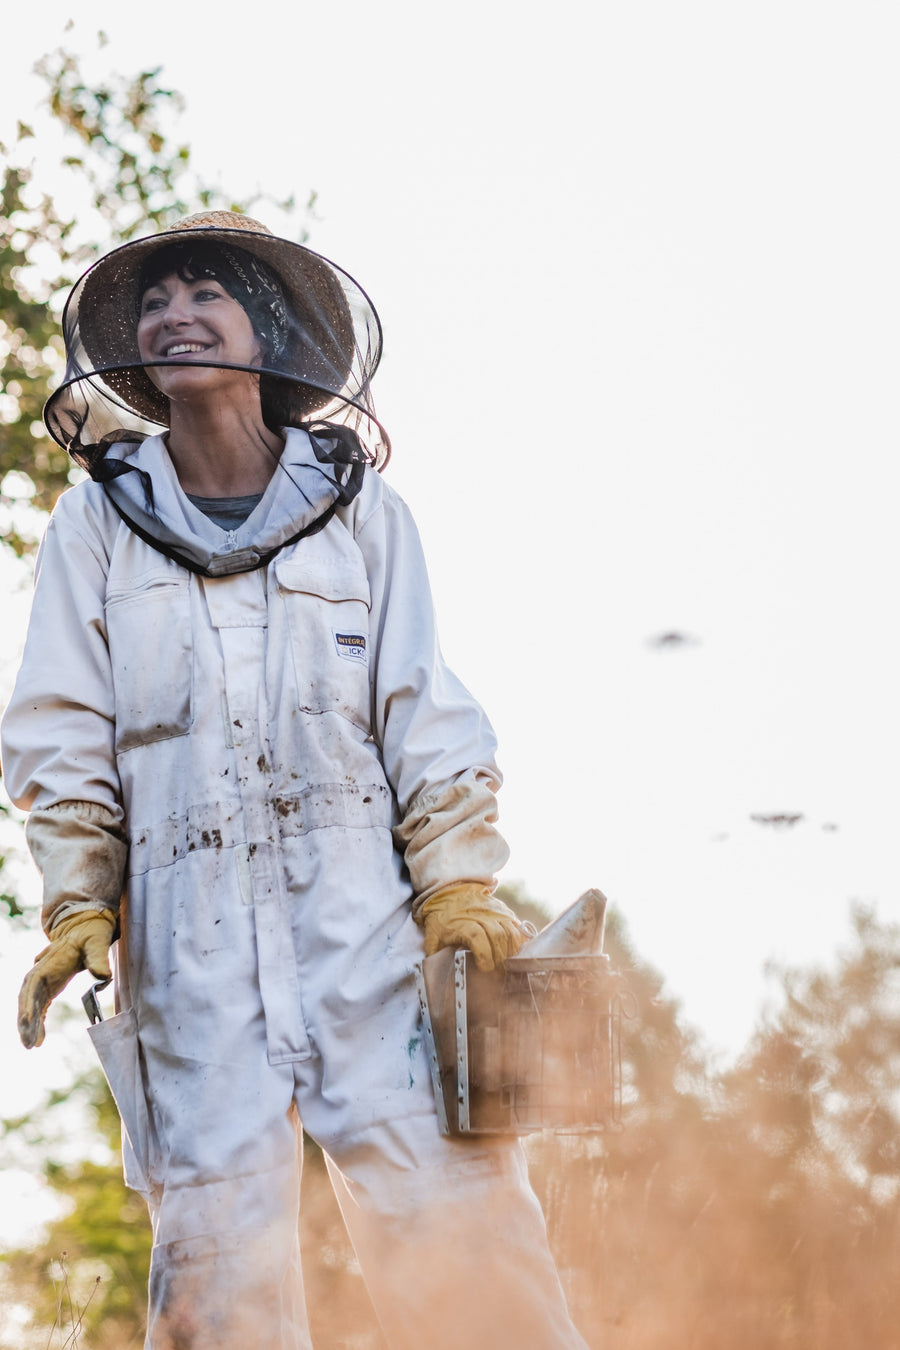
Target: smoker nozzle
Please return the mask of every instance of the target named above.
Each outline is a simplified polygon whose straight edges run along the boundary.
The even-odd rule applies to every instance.
[[[590,889],[532,939],[525,943],[507,965],[519,959],[533,960],[552,957],[593,956],[602,954],[607,897],[599,889]]]

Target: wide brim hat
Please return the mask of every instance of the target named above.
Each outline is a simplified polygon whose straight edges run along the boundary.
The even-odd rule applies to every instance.
[[[375,416],[370,385],[383,349],[381,325],[371,300],[350,274],[305,246],[277,236],[253,218],[232,212],[211,211],[190,215],[163,232],[124,244],[97,261],[73,287],[62,318],[68,364],[63,383],[47,402],[43,418],[51,434],[86,469],[115,441],[154,433],[169,425],[169,402],[150,379],[138,348],[137,331],[143,277],[155,254],[173,245],[214,245],[226,252],[234,248],[257,259],[275,274],[285,301],[284,338],[277,353],[268,350],[262,367],[239,367],[260,375],[276,393],[282,424],[300,426],[327,421],[356,431],[366,458],[381,468],[389,455],[389,439]],[[179,364],[205,364],[194,359]]]

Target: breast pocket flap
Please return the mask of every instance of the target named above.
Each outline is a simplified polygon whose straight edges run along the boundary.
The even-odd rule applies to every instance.
[[[371,607],[371,596],[367,578],[363,568],[348,562],[339,562],[324,566],[301,561],[284,559],[276,563],[276,575],[280,586],[288,591],[314,595],[333,602],[357,600]]]

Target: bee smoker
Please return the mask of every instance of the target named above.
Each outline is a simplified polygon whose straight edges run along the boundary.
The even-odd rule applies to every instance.
[[[522,1135],[544,1130],[566,1133],[583,1133],[617,1127],[621,1113],[620,1028],[625,981],[610,969],[609,957],[602,952],[606,897],[598,890],[589,890],[506,962],[502,971],[479,972],[469,951],[445,949],[423,960],[417,969],[417,985],[441,1129],[445,1135],[499,1134]]]

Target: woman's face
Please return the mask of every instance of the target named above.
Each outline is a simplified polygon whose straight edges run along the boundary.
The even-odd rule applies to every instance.
[[[147,368],[148,378],[170,399],[180,400],[215,391],[219,394],[229,387],[246,389],[247,373],[203,365],[191,369],[191,363],[212,361],[232,365],[261,365],[262,347],[246,312],[218,281],[207,278],[184,280],[173,272],[147,288],[142,296],[137,338],[141,359],[146,362],[178,360],[179,365],[152,365]]]

